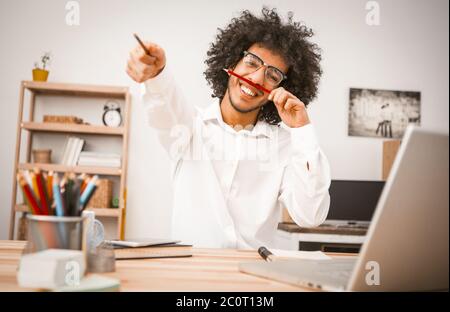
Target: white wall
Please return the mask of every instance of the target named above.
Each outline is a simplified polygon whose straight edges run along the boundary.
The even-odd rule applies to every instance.
[[[68,26],[65,22],[65,1],[0,0],[0,131],[2,149],[0,155],[0,239],[6,239],[8,234],[19,87],[20,80],[30,80],[32,66],[43,51],[51,50],[54,56],[50,77],[52,81],[122,85],[130,85],[134,95],[129,153],[127,237],[163,236],[169,233],[171,198],[168,159],[157,143],[154,133],[146,127],[137,95],[138,88],[124,73],[128,51],[136,44],[131,33],[136,32],[144,38],[161,44],[166,50],[168,60],[188,99],[203,106],[210,101],[210,92],[202,75],[207,47],[215,35],[217,27],[223,27],[241,9],[259,10],[263,4],[276,6],[282,14],[294,10],[296,19],[301,19],[316,31],[315,41],[323,48],[323,65],[324,73],[318,98],[311,106],[311,114],[319,135],[322,146],[331,163],[333,178],[358,179],[381,179],[381,140],[347,137],[347,115],[349,87],[422,91],[422,123],[425,127],[448,131],[449,122],[448,27],[448,0],[378,0],[381,8],[381,26],[372,27],[365,24],[365,0],[331,1],[327,0],[217,1],[80,0],[81,18],[79,26]]]

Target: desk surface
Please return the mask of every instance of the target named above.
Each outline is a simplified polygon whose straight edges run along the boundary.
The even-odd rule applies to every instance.
[[[262,260],[256,251],[223,249],[205,249],[193,248],[193,257],[187,258],[177,258],[130,260],[124,260],[116,261],[116,272],[103,274],[103,275],[116,278],[121,281],[121,291],[259,291],[305,291],[306,289],[238,272],[238,262]],[[31,289],[20,288],[17,283],[16,275],[20,257],[25,245],[25,241],[0,241],[0,291],[27,291]]]

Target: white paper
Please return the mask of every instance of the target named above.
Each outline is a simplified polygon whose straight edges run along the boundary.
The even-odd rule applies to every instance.
[[[332,258],[321,251],[302,251],[288,250],[274,249],[270,249],[270,250],[273,254],[275,257],[286,258],[304,259],[315,260],[328,260],[332,259]]]

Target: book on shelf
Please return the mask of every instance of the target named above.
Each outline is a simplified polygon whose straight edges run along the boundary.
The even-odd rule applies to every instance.
[[[76,137],[76,141],[74,149],[74,153],[72,153],[72,157],[73,157],[70,162],[71,166],[75,166],[77,163],[77,161],[82,150],[84,144],[84,140],[77,138]]]
[[[75,166],[80,155],[85,142],[85,140],[75,137],[70,136],[66,142],[65,145],[61,162],[61,164],[68,166]]]
[[[65,140],[65,145],[64,143],[63,151],[60,163],[63,164],[65,163],[65,159],[67,158],[67,150],[70,139],[70,136],[69,138]]]
[[[78,165],[81,166],[91,166],[108,167],[112,167],[117,168],[121,167],[121,156],[118,154],[106,153],[92,152],[84,151],[79,154]]]
[[[64,165],[66,164],[67,157],[68,153],[69,146],[72,140],[72,137],[68,137],[68,138],[65,143],[63,150],[62,158],[61,159],[60,163]]]

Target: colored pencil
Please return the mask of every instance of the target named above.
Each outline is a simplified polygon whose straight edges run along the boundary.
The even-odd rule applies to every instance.
[[[60,182],[60,186],[62,189],[65,185],[67,181],[67,173],[65,173],[62,178]]]
[[[35,168],[34,170],[36,178],[37,188],[38,188],[39,196],[41,204],[41,212],[45,215],[49,215],[50,210],[48,202],[48,197],[46,191],[46,183],[44,183],[43,177],[41,172],[39,168]]]
[[[17,173],[17,180],[21,190],[22,191],[23,199],[29,210],[31,213],[33,210],[33,209],[30,202],[29,201],[27,196],[23,187],[20,183],[21,180],[23,179],[25,182],[26,184],[26,180],[21,173]]]
[[[68,175],[68,177],[65,189],[65,204],[67,215],[72,216],[73,216],[74,211],[72,198],[73,194],[73,190],[74,182],[72,178],[73,178],[73,174],[72,173]]]
[[[39,192],[37,182],[36,176],[33,172],[29,172],[29,174],[31,181],[31,185],[30,185],[32,189],[33,190],[37,200],[40,201]]]
[[[80,179],[76,179],[73,187],[72,198],[73,215],[75,216],[79,216],[81,214],[80,194],[81,181]]]
[[[81,195],[80,199],[80,203],[83,208],[81,209],[84,209],[95,191],[98,184],[98,177],[96,174],[89,182],[84,191]]]
[[[80,189],[80,190],[81,195],[84,191],[88,183],[91,178],[88,176],[87,176],[83,179]]]
[[[51,171],[48,173],[47,180],[47,193],[48,195],[49,203],[52,203],[53,201],[53,175],[54,175],[53,171]]]
[[[56,172],[53,177],[53,190],[54,198],[56,206],[56,215],[59,216],[63,216],[65,215],[64,211],[65,211],[62,197],[59,182],[59,178]]]
[[[29,203],[29,207],[32,214],[40,214],[40,210],[37,202],[30,187],[23,177],[20,175],[18,175],[18,180],[21,187],[26,197],[26,201]]]

